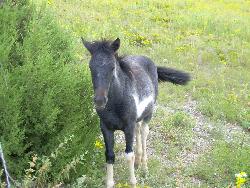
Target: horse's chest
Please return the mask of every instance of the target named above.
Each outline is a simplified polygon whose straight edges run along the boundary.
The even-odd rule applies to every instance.
[[[136,94],[134,94],[132,95],[135,103],[137,118],[141,117],[142,115],[145,111],[149,105],[153,103],[154,99],[152,95],[147,96],[140,99],[139,100],[139,96]]]

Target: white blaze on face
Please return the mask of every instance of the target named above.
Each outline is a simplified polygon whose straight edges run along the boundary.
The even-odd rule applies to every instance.
[[[137,118],[139,118],[145,110],[148,105],[152,102],[153,102],[153,97],[152,95],[144,98],[140,101],[139,102],[139,98],[137,94],[133,94],[132,96],[133,96],[136,106],[137,116]]]
[[[118,85],[119,86],[120,86],[120,82],[119,78],[117,74],[117,65],[115,63],[114,74],[113,72],[115,79],[115,80]]]
[[[117,65],[115,63],[114,74],[115,78],[118,79],[117,70],[117,66],[116,68]]]

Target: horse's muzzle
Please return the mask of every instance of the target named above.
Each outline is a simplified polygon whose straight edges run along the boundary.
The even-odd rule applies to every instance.
[[[102,96],[96,96],[94,97],[94,101],[96,109],[104,109],[107,103],[108,99],[106,96],[100,95]]]

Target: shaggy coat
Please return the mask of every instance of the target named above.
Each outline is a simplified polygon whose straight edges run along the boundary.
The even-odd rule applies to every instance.
[[[132,157],[133,149],[134,133],[137,126],[146,126],[152,117],[153,110],[155,105],[158,93],[158,81],[167,81],[176,84],[184,85],[191,79],[187,73],[164,67],[157,67],[152,60],[144,56],[132,55],[120,57],[116,54],[120,46],[120,41],[118,38],[113,42],[104,40],[102,41],[88,42],[83,40],[83,44],[91,54],[91,59],[89,65],[91,71],[93,86],[95,94],[94,101],[97,113],[100,118],[100,126],[104,138],[106,149],[106,162],[109,164],[113,164],[115,160],[115,155],[113,150],[114,146],[114,130],[121,130],[125,133],[126,145],[125,153]],[[107,171],[113,174],[113,168],[108,165]],[[112,184],[112,180],[107,180],[107,186]],[[132,177],[133,175],[133,169],[131,169]],[[114,177],[110,175],[111,179]]]

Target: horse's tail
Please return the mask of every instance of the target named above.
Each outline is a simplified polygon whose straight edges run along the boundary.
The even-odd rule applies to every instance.
[[[164,81],[162,82],[166,81],[170,82],[174,84],[182,85],[186,85],[190,79],[190,75],[187,73],[177,70],[169,68],[161,67],[157,67],[158,79],[159,82]]]

